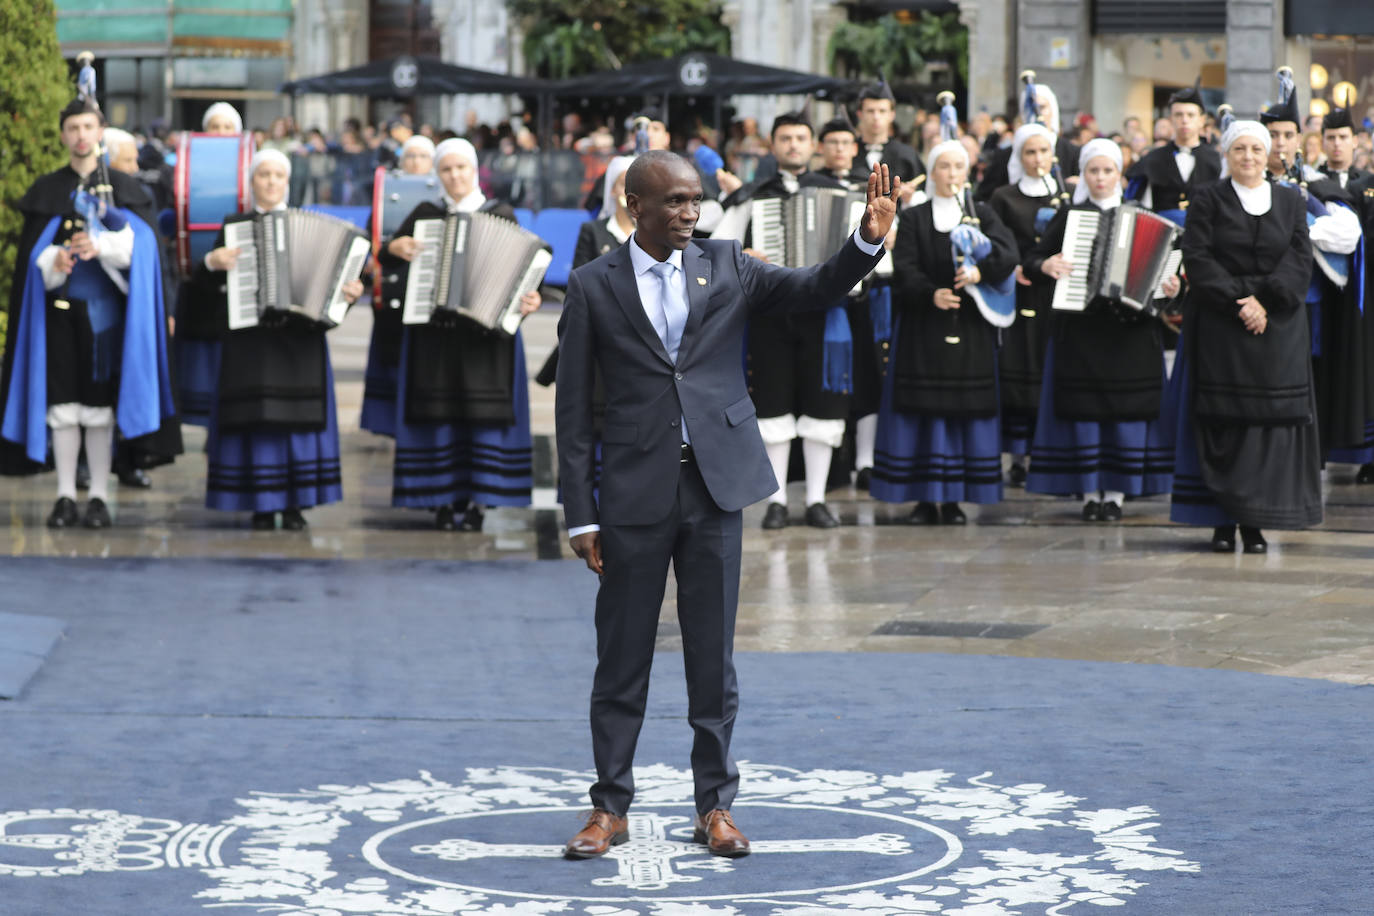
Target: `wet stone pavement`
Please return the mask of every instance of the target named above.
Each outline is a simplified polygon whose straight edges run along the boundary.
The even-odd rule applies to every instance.
[[[1353,484],[1354,467],[1337,465],[1326,471],[1327,516],[1321,528],[1300,532],[1270,532],[1267,556],[1216,555],[1205,550],[1210,531],[1171,525],[1165,498],[1129,502],[1122,523],[1082,523],[1077,501],[1038,497],[1010,488],[1002,505],[968,508],[968,527],[911,528],[898,523],[911,507],[880,504],[846,486],[827,496],[843,527],[828,532],[795,525],[781,532],[761,531],[762,506],[747,509],[737,648],[747,651],[943,652],[1151,663],[1374,683],[1374,489]],[[430,513],[389,507],[391,441],[360,431],[357,426],[370,317],[359,308],[331,336],[342,434],[345,502],[310,511],[308,532],[250,532],[247,517],[204,509],[204,430],[186,426],[187,453],[173,466],[154,470],[151,490],[112,490],[113,530],[52,532],[42,524],[55,496],[53,475],[0,479],[0,548],[11,556],[282,557],[348,560],[402,558],[466,560],[571,558],[553,491],[553,400],[551,391],[531,385],[536,462],[535,506],[491,511],[482,533],[442,533],[432,529]],[[536,373],[554,341],[557,312],[546,309],[525,323],[528,367]],[[660,647],[674,649],[678,640],[671,588],[660,626]],[[800,484],[791,493],[793,521],[802,515]]]

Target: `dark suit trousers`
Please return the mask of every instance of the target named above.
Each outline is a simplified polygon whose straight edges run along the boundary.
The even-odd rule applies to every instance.
[[[681,464],[675,505],[667,518],[653,525],[603,525],[601,532],[604,571],[596,605],[598,659],[591,700],[591,728],[598,779],[591,791],[592,804],[618,815],[626,814],[634,795],[632,762],[644,715],[658,625],[670,559],[678,580],[678,615],[682,636],[688,695],[688,720],[695,733],[691,761],[694,775],[696,808],[701,813],[731,806],[738,786],[738,771],[729,749],[739,699],[732,653],[739,587],[742,531],[741,511],[724,512],[714,504],[695,464]]]

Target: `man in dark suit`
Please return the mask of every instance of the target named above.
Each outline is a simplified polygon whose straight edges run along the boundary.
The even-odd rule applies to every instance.
[[[696,808],[695,839],[720,856],[747,855],[750,843],[734,826],[729,811],[740,778],[729,751],[738,698],[732,651],[740,572],[742,508],[772,494],[778,486],[764,448],[741,364],[743,337],[750,314],[824,308],[843,296],[875,266],[896,213],[897,182],[880,166],[869,175],[867,208],[859,231],[824,265],[788,270],[745,255],[738,241],[692,240],[704,193],[693,164],[665,150],[638,156],[627,173],[625,198],[638,228],[626,244],[572,273],[560,323],[556,410],[559,463],[567,524],[574,551],[602,578],[595,611],[598,659],[591,699],[591,725],[598,778],[590,793],[594,811],[565,849],[570,858],[597,857],[628,838],[626,815],[634,795],[632,760],[643,718],[657,625],[670,560],[676,573],[687,682]],[[596,456],[592,409],[595,366],[600,368],[607,393],[599,500],[594,492]]]
[[[1335,108],[1323,117],[1322,126],[1323,145],[1326,161],[1320,171],[1328,178],[1338,183],[1343,190],[1365,178],[1366,172],[1352,167],[1356,145],[1349,109]]]

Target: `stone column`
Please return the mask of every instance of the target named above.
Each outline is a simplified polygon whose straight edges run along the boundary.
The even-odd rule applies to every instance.
[[[350,0],[345,4],[327,8],[325,13],[328,33],[332,38],[332,55],[331,70],[339,70],[361,65],[367,62],[368,23],[365,0]],[[331,117],[327,130],[337,130],[348,117],[366,118],[366,98],[359,96],[333,96],[330,103]]]
[[[1090,5],[1084,0],[1017,0],[1019,29],[1016,74],[1012,74],[1012,80],[1024,69],[1035,69],[1038,82],[1050,86],[1055,92],[1059,101],[1061,116],[1061,129],[1068,129],[1075,115],[1091,103],[1092,51],[1090,29]],[[1004,93],[1015,87],[1007,86]]]
[[[968,65],[968,95],[966,109],[970,116],[980,111],[995,114],[1004,111],[1008,98],[1014,93],[1017,72],[1012,72],[1013,56],[1012,40],[1016,9],[1011,0],[958,0],[961,23],[967,27],[969,44]]]
[[[504,0],[436,0],[433,5],[433,20],[440,33],[442,60],[462,66],[502,73],[520,72],[519,43],[512,36],[515,26],[510,20]],[[510,99],[501,96],[460,94],[446,98],[441,106],[443,125],[461,133],[465,132],[467,111],[475,111],[479,122],[493,125],[507,118],[511,112]]]
[[[1277,0],[1227,0],[1226,61],[1227,101],[1234,106],[1238,117],[1251,118],[1266,101],[1272,101],[1278,93],[1273,71],[1285,61],[1278,60],[1282,28],[1282,8]],[[1295,75],[1300,88],[1307,83],[1307,73],[1294,66]],[[1300,92],[1300,104],[1305,105],[1305,94]]]

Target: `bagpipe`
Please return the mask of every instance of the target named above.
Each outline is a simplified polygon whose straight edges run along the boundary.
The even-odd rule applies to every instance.
[[[991,254],[993,244],[981,228],[974,204],[971,185],[966,184],[956,197],[963,215],[960,222],[950,232],[951,253],[957,270],[976,265]],[[1010,274],[999,283],[977,283],[964,287],[984,319],[997,328],[1007,328],[1015,321],[1015,276]],[[945,337],[946,343],[955,344],[960,341],[956,334]]]
[[[1298,150],[1291,161],[1281,157],[1284,168],[1283,176],[1276,179],[1277,183],[1297,188],[1303,196],[1306,209],[1306,219],[1309,229],[1320,219],[1331,215],[1330,206],[1347,206],[1339,201],[1333,201],[1328,205],[1310,192],[1308,184],[1313,175],[1305,165],[1302,153]],[[1312,240],[1311,245],[1315,265],[1326,278],[1339,289],[1345,289],[1350,280],[1353,262],[1357,261],[1360,249],[1348,254],[1323,250]],[[1308,293],[1307,301],[1316,301],[1321,293],[1315,279]],[[1360,307],[1363,312],[1363,295],[1359,299]]]

